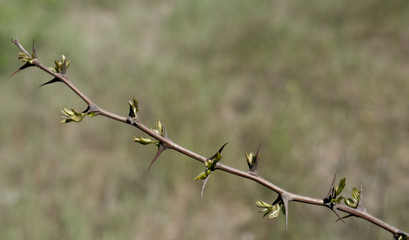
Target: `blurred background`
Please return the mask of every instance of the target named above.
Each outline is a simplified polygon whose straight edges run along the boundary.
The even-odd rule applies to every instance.
[[[132,141],[132,137],[142,134],[136,129],[102,117],[87,118],[79,124],[60,124],[59,112],[64,106],[82,111],[87,106],[61,83],[37,88],[51,77],[39,70],[30,68],[9,79],[10,74],[22,65],[17,59],[18,50],[9,40],[16,36],[29,51],[34,38],[40,60],[49,66],[64,53],[72,60],[68,73],[72,82],[103,108],[124,116],[128,114],[128,100],[135,96],[140,102],[139,118],[152,128],[158,118],[166,125],[169,135],[175,142],[205,156],[211,157],[223,143],[229,142],[223,153],[223,163],[246,170],[245,152],[256,151],[258,144],[262,144],[259,172],[263,177],[292,192],[322,199],[327,193],[334,173],[338,170],[338,179],[347,176],[345,195],[350,195],[352,187],[363,185],[365,206],[370,213],[403,230],[409,231],[409,52],[409,1],[333,1],[315,0],[311,1],[189,0],[163,1],[100,0],[82,1],[38,0],[2,0],[0,6],[0,239],[230,239],[392,239],[391,234],[362,220],[351,218],[344,224],[336,221],[336,216],[327,209],[290,202],[289,233],[285,233],[284,216],[271,220],[264,218],[254,205],[255,200],[274,201],[277,195],[252,182],[221,172],[214,172],[201,199],[201,182],[192,180],[204,168],[202,164],[171,151],[164,152],[148,173],[147,168],[156,151],[155,146],[142,146]]]

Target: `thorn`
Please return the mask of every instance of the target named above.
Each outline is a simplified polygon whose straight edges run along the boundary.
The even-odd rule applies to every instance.
[[[81,113],[85,113],[88,114],[90,109],[90,107],[88,104],[87,108]]]
[[[281,194],[279,194],[275,201],[271,204],[274,205],[281,202],[283,204],[285,212],[285,224],[286,232],[288,232],[288,208],[290,199],[287,195]]]
[[[34,65],[27,62],[28,63],[26,63],[10,75],[9,77],[11,77],[17,73],[18,72],[24,69],[29,67],[34,66]]]
[[[57,82],[61,82],[62,81],[57,78],[53,78],[53,79],[44,83],[39,86],[40,87],[50,84]]]
[[[359,200],[358,204],[357,209],[359,209],[365,212],[367,211],[365,207],[363,205],[363,187],[361,183],[360,187]]]
[[[344,224],[345,222],[341,216],[340,216],[336,210],[336,208],[335,210],[332,206],[332,208],[330,208],[335,214],[338,218],[337,222],[339,220],[343,222]]]
[[[150,164],[148,168],[148,172],[149,171],[151,167],[156,160],[162,152],[166,150],[167,149],[169,148],[167,147],[162,143],[159,143],[158,151],[157,152]],[[168,134],[166,129],[163,123],[163,137],[167,138],[168,140]]]
[[[329,191],[327,195],[324,199],[324,203],[326,204],[331,202],[331,199],[333,199],[335,194],[335,182],[338,170],[337,170],[334,175]]]
[[[35,45],[35,39],[33,39],[33,45],[32,56],[35,60],[37,57],[37,55]]]
[[[341,218],[342,219],[337,219],[336,222],[340,220],[346,219],[347,218],[352,217],[354,216],[350,214],[348,215],[347,215]]]
[[[284,201],[285,211],[286,211],[285,218],[285,227],[287,233],[288,231],[288,201],[287,203],[285,202]]]
[[[151,167],[156,160],[162,152],[166,150],[167,149],[164,145],[160,143],[159,146],[158,150],[156,154],[150,164],[148,168],[148,172],[149,171]]]
[[[282,198],[280,194],[279,194],[275,201],[271,204],[274,205],[280,202],[282,202]]]
[[[218,151],[218,152],[212,156],[212,157],[207,160],[210,160],[215,159],[217,157],[217,153],[222,154],[221,153],[223,149],[228,143],[227,141]]]
[[[207,184],[209,177],[210,179],[210,173],[206,178],[205,180],[204,178],[204,180],[201,191],[201,198],[203,198],[203,196],[204,190]]]

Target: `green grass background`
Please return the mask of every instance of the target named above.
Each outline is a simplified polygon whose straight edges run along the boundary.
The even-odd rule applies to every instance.
[[[220,172],[215,172],[209,182],[202,200],[200,196],[201,183],[192,179],[204,168],[201,164],[174,152],[165,152],[148,173],[147,168],[156,148],[132,143],[132,136],[140,134],[136,129],[101,117],[86,119],[79,124],[60,125],[58,111],[64,107],[86,108],[81,100],[60,83],[37,88],[51,78],[37,69],[28,69],[9,79],[10,74],[21,65],[17,59],[18,50],[10,42],[10,37],[18,37],[26,48],[31,49],[32,40],[36,39],[38,56],[43,63],[53,66],[53,60],[65,53],[72,60],[68,73],[71,80],[98,104],[108,110],[126,116],[128,112],[127,101],[135,96],[140,102],[140,120],[152,127],[158,118],[165,123],[170,137],[176,142],[204,156],[211,156],[224,142],[229,142],[223,153],[223,163],[246,170],[244,153],[256,150],[258,144],[262,144],[259,171],[262,176],[291,192],[321,198],[326,195],[333,175],[338,168],[338,177],[347,176],[346,195],[352,186],[363,185],[365,206],[370,213],[406,231],[409,226],[409,1],[379,1],[321,0],[303,1],[199,0],[153,1],[109,0],[73,1],[44,0],[38,1],[2,0],[0,8],[0,239],[85,239],[393,239],[389,233],[362,220],[348,219],[346,224],[335,222],[336,216],[326,209],[291,202],[289,213],[289,233],[285,232],[283,215],[274,220],[264,219],[254,206],[254,200],[274,201],[277,195],[254,183]]]

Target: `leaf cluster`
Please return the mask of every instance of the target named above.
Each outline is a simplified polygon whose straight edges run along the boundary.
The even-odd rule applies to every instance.
[[[263,217],[267,217],[266,216],[271,219],[277,218],[279,215],[281,209],[281,212],[285,215],[286,213],[284,205],[282,201],[280,201],[277,203],[269,204],[263,201],[256,201],[255,203],[256,207],[263,209],[260,212],[264,213]]]
[[[340,204],[342,200],[344,203],[350,207],[355,208],[357,208],[359,204],[360,196],[361,192],[355,187],[352,188],[352,198],[350,197],[345,197],[341,195],[341,194],[345,187],[346,183],[346,177],[345,177],[340,180],[339,185],[334,186],[334,194],[331,200],[332,203],[336,203]]]

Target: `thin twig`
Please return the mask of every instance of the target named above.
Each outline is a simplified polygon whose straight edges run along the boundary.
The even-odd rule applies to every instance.
[[[204,163],[207,159],[207,158],[196,153],[179,145],[166,136],[163,136],[157,133],[139,121],[130,121],[130,119],[110,112],[100,107],[96,104],[76,87],[68,78],[64,70],[64,74],[54,72],[44,65],[36,58],[30,61],[31,65],[39,68],[65,84],[88,105],[87,112],[92,112],[96,115],[100,115],[117,121],[131,125],[159,141],[167,149],[171,149],[191,158]],[[288,211],[288,202],[291,201],[314,205],[327,207],[327,203],[328,199],[321,199],[304,196],[292,193],[278,186],[254,173],[237,169],[221,163],[217,163],[213,170],[220,170],[255,182],[277,193],[284,201],[286,213],[286,221],[287,223]],[[333,211],[336,209],[356,217],[364,219],[392,233],[395,238],[401,237],[409,237],[409,234],[373,216],[363,209],[361,208],[353,208],[343,204],[333,203]],[[12,39],[12,42],[18,47],[20,51],[28,55],[30,55],[24,48],[17,39]],[[330,195],[332,190],[330,190]]]

